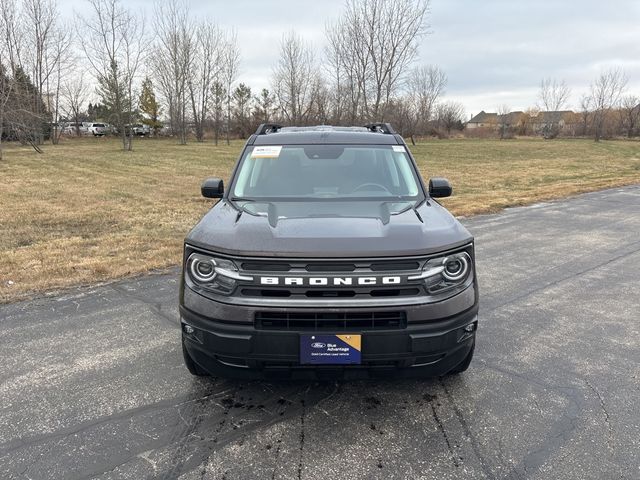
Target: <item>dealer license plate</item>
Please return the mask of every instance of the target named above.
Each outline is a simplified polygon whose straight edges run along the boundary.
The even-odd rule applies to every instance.
[[[300,364],[315,364],[319,365],[330,364],[361,364],[361,334],[338,334],[334,335],[324,334],[300,334]]]

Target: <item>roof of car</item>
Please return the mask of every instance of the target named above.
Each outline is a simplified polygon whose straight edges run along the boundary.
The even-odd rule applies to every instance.
[[[403,143],[390,127],[386,128],[358,127],[318,126],[304,127],[261,126],[249,141],[250,144],[259,145],[291,145],[314,144],[348,144],[397,145]]]

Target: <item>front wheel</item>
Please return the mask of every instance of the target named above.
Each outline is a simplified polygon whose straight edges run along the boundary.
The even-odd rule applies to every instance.
[[[462,362],[452,369],[449,373],[449,375],[456,375],[465,372],[469,367],[473,357],[475,348],[475,339],[469,352],[466,357],[462,361]]]
[[[211,376],[206,371],[196,364],[189,354],[186,348],[185,343],[183,338],[182,343],[182,348],[184,361],[185,365],[190,373],[195,376]]]

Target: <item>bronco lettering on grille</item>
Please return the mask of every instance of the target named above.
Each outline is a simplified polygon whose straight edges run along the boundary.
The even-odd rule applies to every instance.
[[[260,285],[267,285],[304,286],[348,286],[357,285],[361,286],[382,285],[399,285],[402,281],[401,276],[385,276],[375,277],[362,276],[358,277],[260,277]]]

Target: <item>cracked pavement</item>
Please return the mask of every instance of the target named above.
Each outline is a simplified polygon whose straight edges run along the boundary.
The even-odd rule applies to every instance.
[[[76,289],[59,296],[0,306],[0,470],[3,479],[264,479],[454,479],[640,479],[640,185],[577,196],[567,200],[507,210],[502,213],[463,220],[476,237],[481,303],[476,355],[470,369],[460,377],[422,380],[306,383],[245,382],[191,377],[182,364],[177,307],[178,273],[142,277],[91,288]]]

